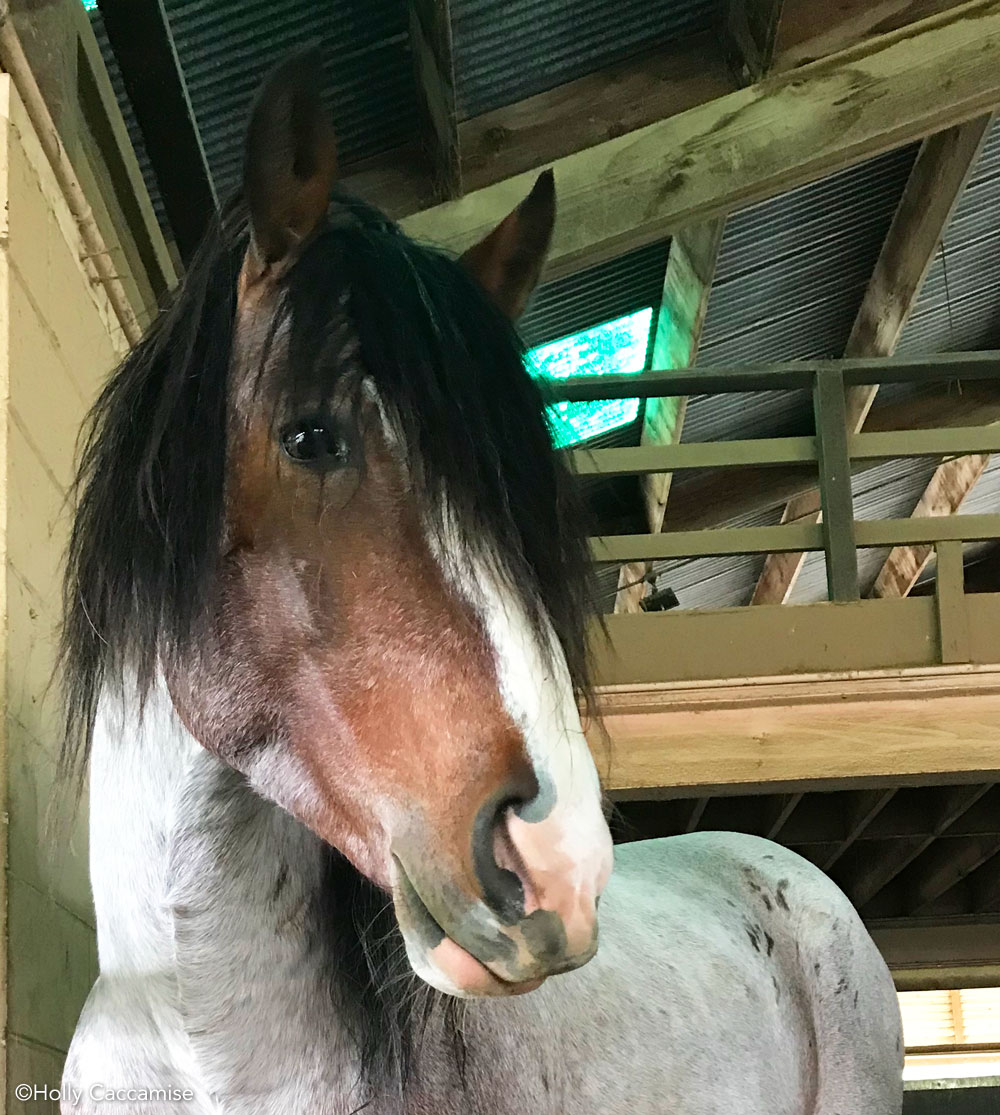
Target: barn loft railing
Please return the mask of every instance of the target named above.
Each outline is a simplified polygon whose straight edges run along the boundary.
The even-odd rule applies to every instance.
[[[951,516],[858,522],[854,517],[851,486],[851,462],[920,457],[956,457],[974,453],[1000,452],[1000,425],[994,425],[848,434],[844,389],[857,384],[994,380],[1000,385],[1000,352],[942,355],[909,360],[867,359],[794,363],[757,367],[651,372],[639,375],[574,377],[552,382],[551,393],[556,401],[580,402],[624,398],[645,398],[811,389],[817,426],[815,436],[757,439],[573,451],[575,471],[582,477],[614,477],[732,466],[748,468],[815,464],[823,514],[820,523],[602,536],[591,540],[595,561],[619,563],[744,554],[823,551],[826,561],[829,600],[840,602],[859,600],[857,547],[933,545],[938,553],[938,596],[944,604],[962,593],[962,542],[1000,539],[1000,514]]]

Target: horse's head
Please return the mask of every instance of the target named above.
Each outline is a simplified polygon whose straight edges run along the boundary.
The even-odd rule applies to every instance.
[[[588,960],[596,948],[596,905],[611,868],[611,849],[597,779],[581,726],[573,682],[582,680],[584,541],[563,508],[561,465],[551,449],[539,392],[527,373],[511,321],[522,309],[541,270],[554,219],[553,178],[544,175],[519,208],[458,262],[414,244],[378,215],[344,198],[333,202],[336,150],[308,60],[300,57],[278,69],[257,100],[248,132],[244,192],[250,218],[230,318],[225,392],[215,404],[193,395],[198,366],[176,376],[176,397],[192,399],[156,422],[191,426],[165,433],[145,458],[167,534],[182,545],[200,493],[212,505],[212,461],[222,453],[214,568],[186,637],[160,637],[160,653],[175,708],[196,739],[348,857],[365,876],[391,893],[413,968],[432,985],[455,994],[511,994]],[[221,420],[213,433],[202,412],[214,405]],[[108,610],[95,595],[86,622]],[[196,353],[212,347],[201,331],[191,343]],[[171,437],[186,439],[187,450],[164,448]]]

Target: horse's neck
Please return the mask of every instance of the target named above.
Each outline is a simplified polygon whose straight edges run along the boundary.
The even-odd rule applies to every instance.
[[[230,1100],[257,1095],[245,1110],[337,1112],[356,1075],[356,1063],[336,1017],[322,967],[323,949],[310,948],[309,911],[324,863],[318,840],[283,812],[258,798],[239,777],[208,754],[183,728],[161,683],[149,695],[140,718],[133,703],[103,699],[94,741],[91,800],[92,877],[98,926],[98,946],[102,981],[126,981],[151,998],[150,1009],[161,1026],[180,1027],[196,1089]]]

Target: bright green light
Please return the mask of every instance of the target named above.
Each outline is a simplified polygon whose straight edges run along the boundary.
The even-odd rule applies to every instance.
[[[610,322],[596,326],[531,350],[529,358],[536,374],[550,378],[584,375],[635,374],[644,370],[653,308],[646,308]],[[639,414],[639,398],[579,403],[558,403],[549,408],[549,418],[555,446],[561,448],[579,443],[634,421]]]
[[[98,8],[98,0],[82,0],[83,6],[86,11],[92,11]]]

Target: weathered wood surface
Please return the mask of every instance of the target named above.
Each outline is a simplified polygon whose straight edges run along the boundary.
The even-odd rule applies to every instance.
[[[950,779],[986,782],[1000,770],[1000,756],[995,745],[995,723],[1000,711],[1000,677],[992,670],[984,672],[888,673],[878,676],[821,677],[618,690],[602,694],[603,733],[596,726],[588,736],[607,788],[617,798],[684,797],[721,789],[791,791],[826,788],[849,781],[872,785],[884,782],[906,785],[931,784]]]
[[[652,241],[691,222],[706,219],[780,193],[843,167],[992,110],[1000,101],[1000,0],[974,0],[955,9],[630,133],[554,162],[560,209],[548,274],[559,275]],[[526,196],[535,178],[529,171],[405,219],[408,234],[458,252],[484,236]]]
[[[410,45],[413,59],[425,150],[430,166],[436,196],[441,201],[459,196],[462,191],[461,161],[460,157],[449,0],[407,0],[410,32]]]
[[[989,454],[974,454],[945,462],[937,468],[913,512],[913,517],[922,518],[949,515],[957,512],[988,464]],[[873,597],[895,597],[908,595],[916,583],[933,554],[933,546],[897,546],[890,552],[877,576],[872,592]]]

